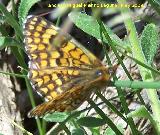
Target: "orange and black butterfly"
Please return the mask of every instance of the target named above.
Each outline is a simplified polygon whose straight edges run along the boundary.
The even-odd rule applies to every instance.
[[[91,94],[93,88],[100,88],[106,86],[109,81],[111,77],[110,68],[106,68],[101,62],[101,61],[94,56],[91,52],[87,50],[81,45],[74,40],[71,36],[67,35],[60,35],[59,29],[53,25],[49,22],[42,18],[37,16],[29,16],[24,24],[24,39],[26,51],[30,60],[29,61],[29,72],[28,76],[34,89],[42,96],[46,99],[46,102],[39,105],[29,112],[29,117],[37,116],[41,116],[47,113],[50,113],[55,111],[62,112],[66,111],[70,111],[79,107]],[[116,69],[116,65],[112,70],[115,71]]]

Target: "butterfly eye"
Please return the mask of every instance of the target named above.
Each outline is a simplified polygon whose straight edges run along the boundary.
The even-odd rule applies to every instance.
[[[98,70],[95,72],[96,76],[101,76],[102,74],[103,73],[99,70]]]
[[[114,69],[111,67],[109,67],[108,71],[111,76],[114,72]]]

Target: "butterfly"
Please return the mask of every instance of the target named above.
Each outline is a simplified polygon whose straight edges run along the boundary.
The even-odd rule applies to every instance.
[[[69,35],[67,34],[60,34],[60,29],[56,27],[50,22],[41,17],[37,16],[28,16],[24,24],[24,37],[25,49],[27,54],[29,58],[29,70],[28,77],[34,90],[38,93],[45,98],[45,102],[37,106],[31,110],[28,114],[29,117],[42,116],[48,113],[51,113],[56,111],[61,112],[67,111],[71,111],[79,107],[92,93],[94,88],[101,88],[107,85],[111,78],[111,74],[115,71],[117,67],[115,66],[111,68],[110,67],[106,68],[96,56],[89,51]]]

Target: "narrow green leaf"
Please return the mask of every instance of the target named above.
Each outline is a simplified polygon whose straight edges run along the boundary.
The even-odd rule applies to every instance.
[[[84,117],[80,118],[78,121],[77,119],[77,123],[81,125],[81,126],[90,127],[96,127],[101,126],[107,123],[103,120],[104,119],[93,117]]]
[[[65,119],[66,121],[66,119],[69,115],[67,113],[63,112],[55,112],[51,114],[47,114],[42,118],[45,120],[49,122],[63,122]]]
[[[71,135],[85,135],[84,131],[80,128],[76,128],[78,129],[73,129],[71,133]]]
[[[1,50],[8,46],[12,46],[21,47],[22,49],[22,46],[17,46],[21,44],[20,43],[14,39],[10,37],[0,37],[0,50]]]
[[[18,13],[19,23],[22,25],[31,7],[36,3],[40,1],[41,0],[21,0],[20,7],[19,5]]]
[[[143,31],[140,40],[141,38],[141,44],[142,50],[147,62],[151,65],[153,61],[153,59],[156,53],[158,46],[158,39],[159,41],[158,32],[156,26],[153,24],[148,24]]]
[[[23,39],[23,35],[20,27],[16,20],[14,18],[7,10],[3,4],[0,4],[0,11],[4,14],[6,22],[12,27],[13,27],[15,31],[17,36],[22,40]]]
[[[114,131],[113,131],[110,127],[106,129],[104,135],[116,135]],[[119,130],[123,133],[124,131],[123,127],[120,125],[117,126]]]
[[[75,12],[71,12],[69,15],[69,17],[74,24],[79,28],[88,34],[93,36],[94,37],[98,39],[101,39],[100,28],[98,27],[100,27],[96,19],[91,16],[88,15],[83,13]],[[109,34],[111,38],[116,45],[121,45],[119,46],[127,47],[125,43],[123,42],[122,41],[117,35],[113,33],[111,29],[109,27],[105,26],[106,29],[108,34]],[[104,41],[104,42],[108,43],[108,42],[105,37],[104,39],[103,37]]]

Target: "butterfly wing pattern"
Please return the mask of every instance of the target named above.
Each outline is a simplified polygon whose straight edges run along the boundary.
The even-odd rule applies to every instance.
[[[28,76],[32,86],[34,90],[46,99],[46,102],[39,105],[29,112],[28,116],[30,117],[39,116],[56,111],[60,112],[69,111],[77,108],[89,97],[92,92],[92,88],[105,86],[110,79],[110,70],[101,64],[101,63],[92,53],[87,50],[70,36],[68,35],[63,35],[59,34],[59,28],[55,27],[52,23],[46,20],[41,17],[35,16],[28,16],[24,24],[24,39],[26,52],[29,58],[29,71]]]

